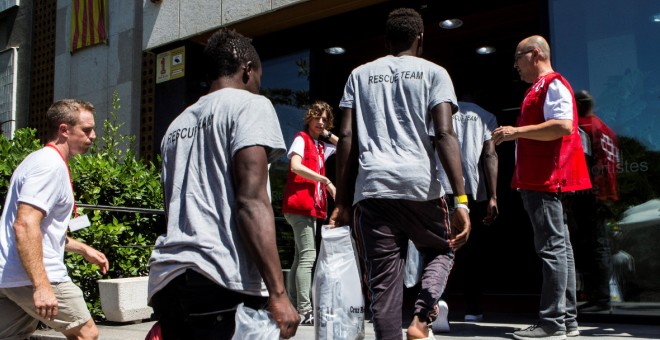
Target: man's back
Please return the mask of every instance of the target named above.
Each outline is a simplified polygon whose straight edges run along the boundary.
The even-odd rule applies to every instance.
[[[390,55],[358,67],[353,71],[347,83],[340,107],[355,107],[355,111],[360,159],[360,167],[356,183],[354,202],[367,198],[381,198],[404,199],[421,201],[436,198],[442,194],[435,168],[434,151],[429,134],[432,124],[430,109],[443,102],[449,102],[456,108],[456,100],[451,79],[444,68],[423,59],[411,56],[394,57]]]
[[[586,157],[593,186],[593,190],[599,200],[610,200],[614,201],[618,200],[617,171],[619,159],[619,150],[618,139],[616,135],[600,118],[595,115],[588,115],[590,116],[579,117],[578,122],[580,128],[588,134],[590,143],[591,155]]]
[[[486,199],[487,195],[485,183],[482,179],[483,175],[483,171],[479,165],[484,143],[490,140],[492,132],[498,126],[496,118],[493,114],[487,111],[477,104],[469,102],[459,101],[459,112],[453,115],[452,119],[453,127],[458,139],[461,151],[463,175],[467,194],[472,196],[476,201],[481,201]],[[441,182],[446,193],[452,193],[446,173],[441,168]]]
[[[232,170],[232,157],[239,150],[247,146],[262,145],[270,147],[268,156],[269,162],[282,154],[285,147],[275,112],[269,101],[265,97],[252,94],[247,91],[229,88],[216,91],[205,96],[184,111],[168,128],[161,145],[161,153],[163,160],[163,180],[168,216],[167,235],[158,238],[150,264],[150,294],[164,286],[169,280],[188,268],[197,267],[222,286],[254,295],[267,295],[257,267],[248,257],[236,229],[236,221],[233,211],[235,203]]]

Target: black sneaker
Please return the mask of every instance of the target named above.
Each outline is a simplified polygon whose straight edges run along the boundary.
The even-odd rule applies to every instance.
[[[610,312],[611,310],[611,306],[609,303],[593,302],[587,302],[577,307],[578,312],[589,313]]]
[[[314,318],[312,309],[304,312],[300,316],[301,318],[300,325],[314,325]]]
[[[566,332],[560,331],[548,332],[538,325],[534,325],[525,329],[514,332],[513,335],[515,339],[524,340],[546,339],[547,340],[562,340],[566,339]]]

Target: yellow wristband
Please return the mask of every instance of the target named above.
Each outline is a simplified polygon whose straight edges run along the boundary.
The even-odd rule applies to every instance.
[[[468,199],[467,195],[460,195],[454,197],[454,205],[462,204],[466,204],[468,203]]]

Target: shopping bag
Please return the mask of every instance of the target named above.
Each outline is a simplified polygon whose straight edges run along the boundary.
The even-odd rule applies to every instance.
[[[332,228],[322,226],[322,239],[314,277],[312,295],[314,306],[314,314],[315,340],[343,340],[364,339],[364,299],[362,293],[358,268],[350,234],[350,230],[348,226]]]
[[[406,261],[404,271],[404,283],[405,287],[410,288],[414,286],[420,282],[423,270],[423,255],[420,253],[411,240],[409,240]]]
[[[238,305],[235,316],[235,331],[232,340],[278,340],[280,337],[280,330],[271,313],[265,310],[256,310],[246,306],[242,303]]]
[[[145,340],[163,340],[161,328],[160,321],[155,322],[152,327],[145,337]]]

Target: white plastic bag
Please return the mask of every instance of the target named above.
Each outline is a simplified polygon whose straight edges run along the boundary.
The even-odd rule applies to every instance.
[[[280,339],[280,329],[269,311],[263,310],[256,310],[245,306],[242,302],[237,308],[235,318],[235,331],[232,340],[276,340]]]
[[[362,293],[358,268],[350,234],[349,226],[330,228],[323,226],[322,231],[322,239],[313,282],[313,289],[315,340],[343,340],[364,339],[364,299]]]
[[[420,253],[411,240],[409,240],[406,261],[404,271],[404,283],[405,287],[409,288],[413,287],[420,282],[423,270],[423,255]]]

